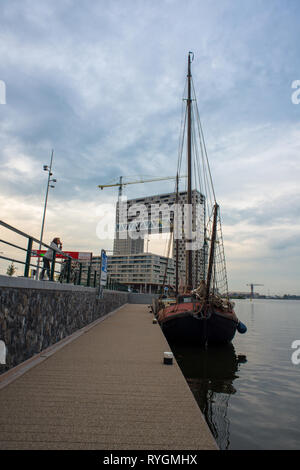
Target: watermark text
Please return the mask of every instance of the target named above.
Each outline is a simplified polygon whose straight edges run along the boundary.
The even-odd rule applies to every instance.
[[[4,81],[2,80],[0,80],[0,104],[6,104],[6,85]]]
[[[4,342],[5,341],[0,340],[0,364],[5,365],[6,363],[6,346]]]
[[[300,363],[300,340],[294,340],[291,346],[292,349],[296,349],[293,353],[291,357],[291,360],[294,365],[299,365]]]
[[[300,103],[300,80],[294,80],[292,83],[291,88],[296,90],[292,93],[291,98],[292,103],[297,105],[298,104]]]

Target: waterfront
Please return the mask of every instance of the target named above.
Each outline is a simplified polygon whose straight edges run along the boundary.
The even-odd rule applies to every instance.
[[[245,335],[236,334],[232,344],[225,347],[211,348],[207,351],[198,349],[177,348],[175,352],[176,358],[213,433],[221,449],[298,449],[300,440],[300,410],[299,405],[300,383],[300,365],[294,365],[290,359],[294,351],[291,346],[294,340],[300,339],[300,301],[260,300],[236,300],[236,311],[240,320],[247,325],[248,330]]]

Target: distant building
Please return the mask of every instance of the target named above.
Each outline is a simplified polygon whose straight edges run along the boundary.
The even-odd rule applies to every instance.
[[[116,222],[113,255],[108,257],[108,282],[112,282],[122,284],[140,292],[158,292],[163,284],[166,266],[168,262],[165,285],[175,287],[175,276],[176,243],[173,243],[173,251],[170,258],[151,253],[144,253],[144,239],[149,234],[168,233],[175,224],[173,210],[168,210],[169,219],[164,218],[162,214],[163,206],[170,209],[176,202],[176,192],[150,196],[142,198],[127,200],[126,206],[126,224],[119,217],[119,201],[116,208]],[[200,236],[199,249],[192,251],[193,269],[193,276],[196,281],[203,279],[207,262],[207,250],[205,249],[204,230],[206,219],[204,197],[200,192],[192,190],[192,230],[196,231],[196,214],[200,223]],[[85,285],[89,276],[91,285],[99,283],[101,256],[94,256],[91,263],[83,263],[82,270],[82,281]],[[143,217],[139,217],[139,237],[133,239],[129,236],[130,224],[135,221],[136,214],[130,216],[130,208],[137,204],[144,205]],[[185,253],[185,241],[184,237],[178,241],[179,279],[185,281],[186,258]],[[187,204],[187,192],[179,192],[179,205]],[[155,217],[153,217],[153,204],[158,209]],[[183,225],[178,229],[178,223],[176,229],[183,231]],[[183,213],[181,224],[184,219]]]
[[[232,291],[228,293],[230,298],[251,298],[251,293],[248,291]],[[263,297],[258,294],[258,293],[254,292],[253,294],[253,298],[260,298]]]
[[[159,292],[164,279],[165,271],[168,262],[165,285],[175,287],[175,264],[174,260],[158,255],[150,253],[138,253],[140,254],[114,255],[108,257],[108,275],[110,280],[118,283],[127,285],[132,290],[136,290],[139,292]]]
[[[127,201],[127,223],[123,224],[119,217],[119,202],[117,203],[116,212],[116,224],[114,244],[114,255],[131,255],[144,253],[144,238],[149,234],[168,233],[174,221],[174,213],[170,211],[170,220],[162,222],[162,213],[158,212],[156,217],[153,219],[152,205],[162,206],[164,203],[169,207],[173,206],[176,202],[176,192],[171,193],[155,195],[142,198],[132,199]],[[205,247],[204,232],[205,220],[206,216],[205,211],[205,197],[199,192],[193,189],[192,194],[192,229],[196,230],[196,203],[198,206],[198,218],[200,222],[201,243],[199,249],[192,251],[193,267],[193,278],[197,281],[204,278],[205,268],[207,261],[207,251]],[[130,208],[137,204],[144,205],[146,209],[145,213],[139,218],[142,219],[139,229],[140,235],[138,239],[132,239],[128,231],[131,223],[135,220],[136,214],[130,216]],[[178,240],[179,277],[185,281],[186,260],[184,235],[182,239]],[[187,192],[179,192],[179,205],[187,204]],[[172,255],[173,261],[176,257],[176,244],[173,242],[173,251]],[[182,213],[182,221],[185,217]]]

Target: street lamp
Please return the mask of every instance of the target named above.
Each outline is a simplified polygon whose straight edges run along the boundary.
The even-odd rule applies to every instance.
[[[52,149],[50,164],[50,166],[46,165],[43,165],[43,170],[48,172],[48,176],[47,183],[45,199],[43,215],[41,231],[40,239],[39,250],[41,250],[44,230],[45,219],[47,206],[49,187],[54,188],[56,186],[50,183],[55,183],[58,181],[57,180],[53,178],[51,180],[51,176],[53,176],[52,169],[53,155],[54,151]],[[36,278],[38,281],[39,275],[40,261],[40,257],[39,255],[38,260]]]

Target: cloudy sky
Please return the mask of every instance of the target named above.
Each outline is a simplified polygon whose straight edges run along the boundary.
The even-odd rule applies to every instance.
[[[119,177],[141,175],[149,176],[174,175],[176,171],[182,101],[188,51],[194,51],[193,75],[217,197],[222,210],[230,290],[245,290],[249,281],[265,284],[258,291],[268,293],[300,293],[299,277],[300,255],[299,187],[300,165],[300,105],[292,103],[292,81],[300,79],[299,30],[300,4],[298,0],[61,0],[56,2],[45,0],[2,0],[0,7],[0,78],[6,85],[6,104],[0,104],[0,189],[1,219],[39,238],[47,176],[42,166],[49,163],[52,147],[54,151],[54,176],[58,181],[49,198],[44,241],[49,241],[56,235],[61,236],[65,249],[100,252],[101,248],[112,248],[112,241],[97,239],[96,230],[104,205],[116,203],[117,188],[101,191],[96,187]],[[125,191],[128,198],[172,191],[175,183],[166,181],[162,183],[128,186]],[[7,254],[12,252],[2,244],[0,249]],[[6,271],[6,264],[2,259],[0,272]],[[8,239],[8,234],[1,229],[1,238]]]

